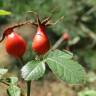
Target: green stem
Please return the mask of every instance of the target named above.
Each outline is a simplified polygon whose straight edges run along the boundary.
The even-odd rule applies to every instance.
[[[31,96],[31,81],[27,81],[27,96]]]
[[[19,69],[21,69],[24,65],[24,61],[22,57],[16,59],[18,60],[20,64],[16,64]]]
[[[27,81],[26,84],[27,82],[27,96],[30,96],[31,95],[30,91],[31,93],[31,81]],[[18,59],[21,65],[22,66],[26,65],[25,64],[24,61],[22,57],[21,57]],[[21,67],[21,68],[22,68],[23,67]]]

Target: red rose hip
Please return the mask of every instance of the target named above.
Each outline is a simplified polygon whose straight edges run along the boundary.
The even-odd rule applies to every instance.
[[[10,34],[6,37],[6,44],[5,42],[6,50],[8,53],[9,54],[17,58],[21,57],[25,52],[26,50],[26,45],[27,45],[24,39],[20,36],[14,32]]]
[[[32,46],[33,51],[34,51],[38,54],[42,55],[46,53],[49,49],[50,48],[50,44],[47,36],[45,32],[45,26],[43,25],[41,25],[37,27],[37,31],[33,39]]]

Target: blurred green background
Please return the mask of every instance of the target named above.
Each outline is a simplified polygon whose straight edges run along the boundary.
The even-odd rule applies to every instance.
[[[95,74],[96,70],[96,0],[0,0],[0,10],[6,10],[12,12],[12,14],[7,16],[0,16],[0,30],[1,28],[0,34],[2,35],[3,30],[6,25],[18,24],[19,23],[26,20],[34,20],[34,16],[30,13],[26,14],[27,11],[36,11],[39,15],[42,21],[45,17],[52,16],[51,22],[54,22],[61,18],[63,16],[64,16],[64,20],[62,20],[55,25],[48,28],[47,29],[47,33],[50,40],[52,46],[60,37],[65,32],[67,32],[70,36],[71,39],[67,42],[62,42],[61,46],[59,48],[60,50],[64,50],[67,47],[69,47],[70,51],[71,51],[76,55],[76,59],[80,62],[80,64],[84,66],[87,72],[88,78],[89,78],[87,81],[88,84],[83,86],[83,88],[80,87],[80,85],[78,89],[77,86],[74,90],[74,88],[69,86],[69,87],[64,85],[62,88],[62,85],[59,81],[59,87],[56,89],[54,89],[56,88],[51,86],[51,82],[52,83],[54,87],[55,85],[48,79],[53,78],[47,74],[44,79],[45,81],[43,82],[45,82],[43,86],[45,89],[41,90],[43,89],[41,87],[36,90],[34,90],[34,96],[36,96],[36,92],[39,93],[37,92],[39,89],[42,95],[40,96],[77,96],[75,95],[79,93],[78,92],[77,90],[81,91],[82,90],[89,90],[90,86],[91,86],[93,91],[96,86],[96,79],[94,79],[96,76]],[[16,74],[16,70],[14,73],[14,69],[17,70],[17,68],[15,65],[15,63],[19,64],[18,63],[16,60],[7,54],[4,48],[4,42],[1,43],[3,44],[0,44],[0,66],[3,67],[7,67],[9,68],[9,72],[8,77],[11,73],[11,75]],[[21,27],[16,30],[17,32],[23,36],[27,40],[29,45],[28,50],[24,56],[25,63],[26,62],[32,59],[34,54],[31,50],[31,37],[29,38],[30,35],[33,35],[34,31],[35,32],[31,27],[31,25],[24,25],[27,27]],[[89,95],[91,94],[86,95],[86,93],[82,94],[84,93],[78,95],[82,96],[96,96],[96,92],[95,95]],[[50,91],[49,93],[50,85],[52,89],[53,90],[51,94]],[[43,94],[43,92],[46,88],[47,91]],[[58,86],[58,81],[54,81]],[[68,90],[66,89],[69,88],[68,91],[69,92],[63,90]],[[90,78],[94,81],[90,81]],[[49,84],[50,84],[48,88],[47,89],[48,84]],[[36,83],[34,86],[36,87]],[[42,81],[41,79],[40,83]],[[47,85],[46,82],[48,83]],[[61,90],[63,91],[58,91]],[[91,75],[90,73],[91,71]]]

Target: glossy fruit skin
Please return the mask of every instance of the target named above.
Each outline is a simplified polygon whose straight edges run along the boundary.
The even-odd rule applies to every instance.
[[[36,52],[37,54],[42,55],[44,54],[49,50],[50,46],[49,40],[45,32],[45,26],[43,25],[41,25],[37,27],[37,31],[33,39],[32,46],[32,50]]]
[[[22,57],[22,56],[25,52],[26,51],[26,47],[27,43],[25,41],[21,36],[14,32],[12,33],[7,36],[6,35],[6,40],[5,44],[6,50],[8,53],[9,54],[15,57],[16,58]]]

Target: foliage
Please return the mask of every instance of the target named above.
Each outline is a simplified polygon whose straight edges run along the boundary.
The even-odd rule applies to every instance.
[[[2,76],[6,73],[7,73],[8,70],[3,68],[0,68],[0,79],[2,79]]]
[[[29,82],[33,80],[37,80],[44,75],[46,68],[45,69],[45,64],[48,64],[49,67],[56,76],[60,79],[68,83],[77,84],[79,84],[84,83],[85,79],[85,72],[83,68],[77,61],[73,60],[73,54],[68,51],[63,52],[59,50],[55,50],[53,51],[49,51],[49,53],[45,55],[43,60],[32,60],[30,61],[26,64],[25,64],[21,70],[22,75],[21,75],[23,79],[27,81],[28,82]],[[11,77],[7,78],[2,78],[0,82],[1,82],[7,85],[8,86],[7,91],[8,95],[11,96],[20,96],[21,92],[20,88],[17,86],[18,82],[18,78],[16,77]],[[7,71],[6,69],[2,69],[0,70],[1,76],[5,74]],[[29,88],[29,86],[27,90],[31,90]]]
[[[3,10],[0,10],[0,16],[5,15],[3,16],[7,15],[11,15],[11,12]]]
[[[21,72],[22,70],[22,77],[26,80],[38,80],[38,78],[42,77],[44,75],[45,71],[45,67],[44,62],[40,61],[42,62],[38,61],[35,61],[33,60],[29,62],[22,68]]]
[[[29,62],[23,67],[21,71],[22,71],[22,75],[25,80],[36,80],[44,75],[45,69],[45,64],[47,63],[50,68],[57,77],[62,80],[66,82],[75,84],[78,83],[84,83],[84,77],[85,73],[83,67],[76,62],[77,61],[72,60],[73,56],[72,57],[72,53],[68,53],[57,50],[56,50],[52,52],[49,52],[49,55],[42,61],[33,61],[33,60]]]
[[[96,79],[96,73],[95,75],[96,67],[96,17],[96,0],[45,0],[0,0],[0,25],[16,21],[17,22],[23,21],[27,20],[25,19],[34,21],[34,15],[30,13],[27,13],[27,11],[33,11],[38,12],[41,20],[45,18],[45,17],[52,16],[50,22],[55,22],[56,20],[57,22],[60,17],[64,16],[64,20],[61,20],[56,24],[48,28],[47,29],[47,33],[50,39],[49,39],[52,45],[56,42],[63,33],[66,32],[70,35],[70,40],[67,42],[62,42],[60,46],[59,47],[60,50],[50,51],[45,57],[41,57],[40,60],[32,60],[34,59],[36,54],[32,52],[31,47],[31,41],[28,41],[30,47],[27,54],[25,54],[24,59],[26,63],[21,70],[22,76],[26,81],[34,80],[38,80],[38,79],[43,77],[47,70],[46,65],[50,68],[50,69],[56,76],[58,78],[64,81],[65,82],[74,84],[83,83],[87,74],[88,78],[86,87],[85,88],[89,88],[87,90],[80,91],[78,95],[81,96],[95,96],[96,94],[96,90],[90,89],[89,86],[90,81],[91,83],[95,81]],[[11,77],[6,79],[8,82],[9,86],[7,91],[8,91],[9,96],[13,96],[20,95],[20,89],[17,85],[18,79],[15,77]],[[4,80],[3,79],[4,74],[9,70],[5,69],[2,69],[1,67],[0,72],[0,81]],[[83,69],[82,65],[84,66],[88,73],[85,74],[84,67]],[[66,51],[63,49],[67,49],[70,51]],[[13,94],[15,90],[16,94]],[[9,21],[10,19],[10,22],[6,22]],[[92,73],[89,72],[92,71]],[[68,52],[72,51],[72,52]]]
[[[17,77],[12,77],[8,78],[10,82],[9,86],[7,90],[8,95],[11,96],[20,96],[21,92],[19,91],[21,91],[19,87],[17,87],[17,83],[18,79]]]
[[[78,96],[96,96],[96,91],[94,90],[86,90],[82,92],[80,92]]]
[[[8,95],[11,96],[20,96],[20,89],[16,86],[13,85],[9,86],[8,90],[6,91],[8,91]]]

